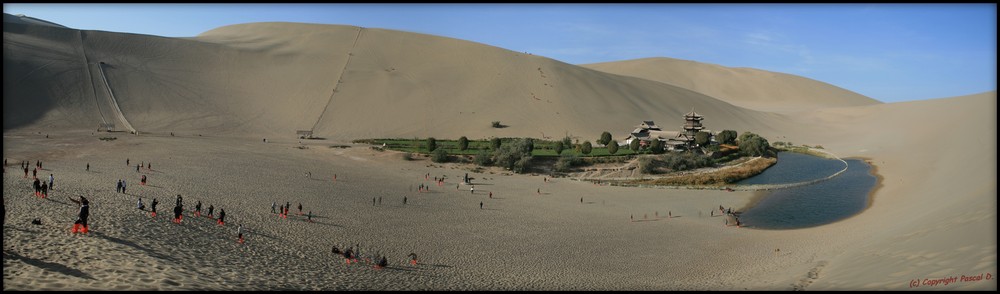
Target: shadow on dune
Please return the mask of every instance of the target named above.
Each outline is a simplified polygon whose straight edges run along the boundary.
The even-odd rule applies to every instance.
[[[97,280],[91,276],[77,269],[71,268],[62,264],[44,261],[37,259],[25,257],[20,255],[15,252],[7,251],[5,250],[8,259],[15,260],[21,260],[27,264],[41,268],[50,271],[56,272],[84,279]]]
[[[136,249],[144,252],[150,256],[172,262],[178,262],[177,259],[157,252],[151,249],[144,247],[132,242],[107,235],[100,232],[93,232],[92,235],[102,238],[111,242],[132,247]]]

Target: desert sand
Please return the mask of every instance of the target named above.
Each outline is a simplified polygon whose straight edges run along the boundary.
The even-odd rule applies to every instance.
[[[996,93],[891,104],[868,101],[807,79],[785,79],[810,97],[840,97],[819,102],[796,96],[756,97],[746,105],[729,97],[713,97],[702,83],[694,90],[641,75],[623,76],[466,41],[397,31],[346,26],[262,23],[223,27],[192,38],[172,38],[11,23],[4,19],[4,203],[8,211],[4,228],[4,290],[673,290],[910,289],[911,282],[996,272]],[[773,141],[818,145],[842,157],[868,157],[883,178],[870,207],[856,216],[825,226],[793,230],[759,230],[724,226],[722,218],[709,216],[719,206],[740,208],[752,201],[753,192],[608,187],[560,177],[544,183],[543,175],[512,175],[496,168],[476,173],[459,164],[434,164],[424,157],[405,162],[397,152],[378,152],[350,140],[389,137],[484,138],[522,136],[596,140],[605,129],[621,139],[639,120],[654,120],[666,128],[677,126],[692,107],[704,115],[707,128],[755,132]],[[42,160],[39,178],[55,175],[55,188],[47,199],[36,198],[17,162]],[[361,247],[361,254],[385,254],[390,266],[378,270],[367,264],[349,264],[330,252],[333,245]],[[94,132],[101,121],[117,121],[101,75],[102,68],[124,118],[142,134]],[[77,207],[66,198],[82,196],[91,199],[90,234],[70,234]],[[996,290],[996,281],[987,280],[918,286],[926,290]],[[197,200],[227,211],[224,227],[190,212]],[[721,75],[702,78],[731,79],[748,93],[766,93],[769,85]],[[176,194],[183,194],[186,212],[181,225],[168,220]],[[137,198],[160,201],[157,218],[135,208]],[[271,202],[293,204],[287,220],[271,213]],[[295,130],[312,130],[324,140],[298,140]],[[475,194],[466,186],[454,187],[466,172],[474,178]],[[298,202],[314,214],[312,224],[296,214]],[[246,226],[246,243],[237,243],[236,226]],[[128,181],[127,194],[114,192],[117,179]],[[511,127],[494,130],[488,123],[499,120]],[[152,162],[152,169],[134,170],[138,162]],[[424,178],[446,176],[442,187]],[[418,265],[406,263],[409,252],[418,255]],[[431,185],[430,192],[416,192],[419,184]],[[149,185],[137,184],[142,173],[149,177]]]

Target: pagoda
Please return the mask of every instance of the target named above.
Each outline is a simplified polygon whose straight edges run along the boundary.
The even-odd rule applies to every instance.
[[[692,111],[684,115],[685,121],[683,128],[685,131],[683,135],[686,141],[689,148],[693,148],[696,146],[695,141],[695,135],[700,131],[704,129],[701,122],[704,118],[703,116],[698,114],[692,108]]]

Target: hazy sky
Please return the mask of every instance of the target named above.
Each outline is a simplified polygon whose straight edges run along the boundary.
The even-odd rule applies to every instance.
[[[668,57],[735,67],[748,67],[803,76],[838,86],[884,102],[892,102],[958,96],[996,90],[997,70],[997,4],[125,4],[4,4],[4,13],[21,14],[54,22],[71,28],[145,34],[173,37],[190,37],[220,26],[244,23],[274,21],[351,25],[399,30],[451,37],[539,55],[574,64],[581,64],[652,57]]]

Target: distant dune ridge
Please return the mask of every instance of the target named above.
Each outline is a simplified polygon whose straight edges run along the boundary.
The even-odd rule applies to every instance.
[[[850,106],[875,105],[881,102],[848,90],[815,80],[793,75],[750,68],[733,68],[717,65],[685,60],[659,57],[610,62],[587,64],[581,66],[610,73],[648,79],[678,86],[708,95],[742,107],[767,111],[798,110],[837,106]]]
[[[123,174],[118,157],[156,156],[151,186],[136,187],[130,179],[128,189],[159,197],[164,212],[176,192],[188,199],[208,199],[254,230],[246,248],[194,218],[176,231],[139,214],[95,213],[97,238],[84,238],[89,252],[116,252],[98,263],[60,252],[76,240],[52,229],[27,239],[28,232],[9,221],[26,219],[37,208],[61,222],[73,212],[63,195],[30,209],[15,207],[4,231],[18,256],[5,258],[4,289],[63,289],[68,285],[84,285],[86,289],[350,289],[642,289],[833,289],[911,289],[912,281],[991,272],[993,280],[920,287],[932,290],[996,290],[996,91],[923,101],[884,103],[823,82],[787,74],[661,58],[578,65],[462,40],[399,31],[351,26],[286,23],[254,23],[221,27],[187,39],[65,28],[4,14],[4,153],[11,158],[51,158],[59,188],[93,196],[97,207],[134,210],[134,198],[104,192]],[[844,221],[813,228],[779,231],[726,228],[705,210],[746,204],[751,193],[602,187],[559,178],[536,191],[543,179],[525,175],[476,174],[476,179],[493,178],[474,191],[497,191],[498,200],[488,199],[482,211],[467,190],[450,191],[459,170],[428,167],[426,161],[393,160],[390,153],[359,148],[294,150],[296,130],[313,130],[323,144],[360,138],[413,137],[459,138],[522,137],[557,139],[567,135],[594,142],[604,130],[621,139],[642,120],[652,120],[666,130],[678,130],[691,109],[705,116],[704,125],[710,130],[752,131],[774,141],[816,145],[842,157],[866,157],[883,178],[869,209]],[[329,251],[330,243],[358,241],[402,257],[413,249],[436,265],[414,270],[373,273],[344,266],[341,260],[306,255]],[[292,194],[315,206],[324,227],[298,222],[275,222],[267,207],[276,195]],[[91,138],[34,138],[35,132],[93,132],[102,121],[122,126],[121,117],[138,130],[157,136],[125,137],[105,145],[90,144]],[[426,173],[447,174],[450,182],[402,207],[397,197]],[[27,204],[27,180],[8,170],[3,191]],[[630,223],[629,217],[654,209],[681,217]],[[166,234],[191,248],[134,236],[158,236]],[[212,135],[203,141],[161,136],[168,133]],[[383,195],[391,205],[379,209],[371,202]],[[96,161],[94,173],[80,171],[92,158]],[[303,168],[318,178],[303,182]],[[280,185],[260,183],[262,173]],[[38,239],[53,245],[30,249]],[[339,172],[336,189],[326,180]],[[507,128],[491,128],[491,121],[501,121]],[[135,270],[149,276],[134,282]],[[198,271],[217,266],[221,274]],[[284,264],[276,272],[269,261]]]

